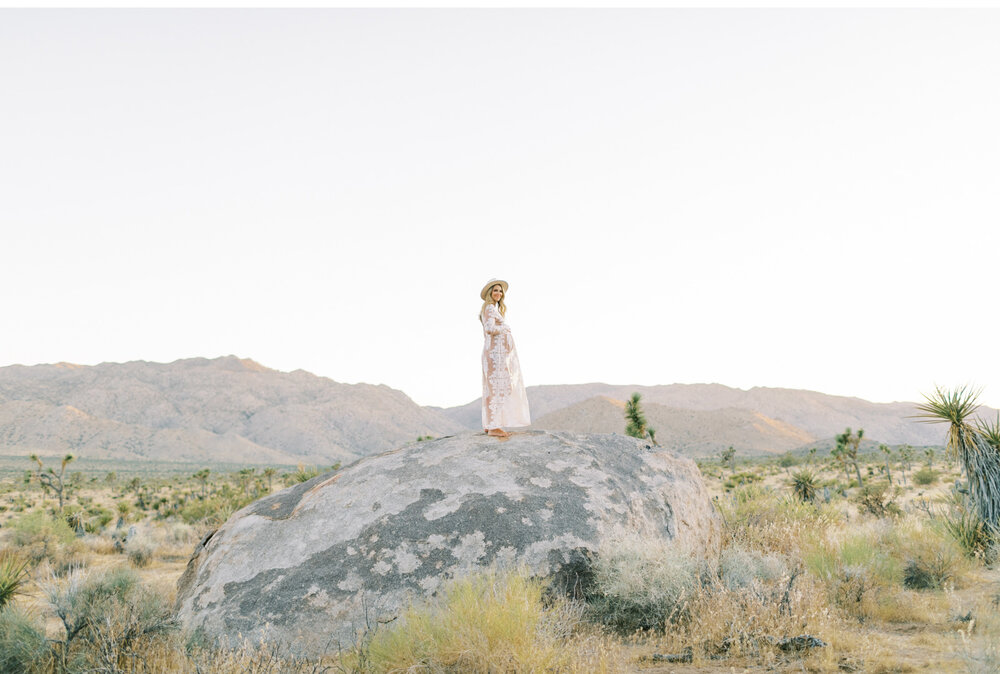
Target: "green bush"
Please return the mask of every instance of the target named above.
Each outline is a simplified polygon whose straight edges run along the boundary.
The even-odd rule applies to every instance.
[[[894,494],[889,494],[889,488],[887,484],[867,484],[861,490],[857,497],[860,511],[869,513],[878,517],[897,516],[903,513],[893,499]]]
[[[912,475],[914,483],[921,486],[926,486],[934,483],[937,478],[937,473],[927,466],[915,472]]]
[[[225,522],[232,514],[250,503],[254,499],[241,495],[231,494],[229,497],[221,496],[193,500],[185,504],[179,511],[181,519],[187,524],[199,524],[203,523],[218,524]]]
[[[13,543],[32,564],[36,564],[45,559],[56,560],[80,547],[74,532],[68,523],[62,519],[53,519],[43,512],[36,511],[21,516],[10,525]]]
[[[90,519],[85,524],[85,528],[88,533],[99,533],[116,517],[115,513],[108,509],[99,506],[88,509]]]

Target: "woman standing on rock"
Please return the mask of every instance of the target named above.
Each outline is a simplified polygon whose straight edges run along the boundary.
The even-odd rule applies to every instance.
[[[529,409],[517,354],[510,328],[505,319],[506,307],[504,300],[508,285],[504,280],[491,279],[482,289],[481,297],[484,301],[479,317],[483,327],[485,341],[482,356],[483,377],[482,420],[485,432],[489,435],[505,438],[510,435],[501,427],[508,426],[526,426],[530,424]]]

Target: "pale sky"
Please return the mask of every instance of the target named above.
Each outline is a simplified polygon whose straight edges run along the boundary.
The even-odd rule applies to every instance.
[[[223,10],[5,10],[0,15],[0,364],[156,360],[235,354],[280,370],[304,369],[340,382],[387,384],[426,406],[468,403],[481,394],[479,290],[493,276],[509,280],[508,313],[527,385],[596,382],[652,385],[678,382],[801,388],[880,401],[917,400],[936,385],[981,385],[983,403],[1000,406],[996,299],[1000,230],[1000,10]]]

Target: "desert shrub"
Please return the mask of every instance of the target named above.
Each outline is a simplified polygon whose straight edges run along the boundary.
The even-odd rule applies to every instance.
[[[939,589],[952,578],[954,565],[953,560],[939,554],[931,556],[910,558],[906,563],[903,573],[903,586],[911,589]]]
[[[782,555],[769,554],[735,545],[723,549],[720,556],[719,571],[719,577],[724,587],[731,590],[736,590],[751,587],[758,584],[773,582],[789,574],[788,564]]]
[[[471,672],[618,671],[624,668],[622,655],[610,646],[602,647],[595,637],[572,634],[580,622],[580,612],[574,605],[548,596],[541,581],[531,579],[524,573],[487,571],[446,583],[434,600],[409,606],[395,622],[368,635],[341,662],[343,670],[361,672],[411,671],[434,672]]]
[[[960,584],[970,570],[970,564],[963,558],[960,546],[945,532],[940,524],[925,524],[912,520],[900,522],[895,530],[894,540],[889,541],[890,548],[897,557],[904,560],[902,583],[904,587],[915,590],[932,589],[940,589],[946,586]]]
[[[705,569],[704,562],[673,542],[634,535],[620,538],[604,546],[593,566],[594,578],[593,587],[587,599],[590,617],[622,633],[631,633],[637,630],[662,629],[667,621],[684,619],[686,603],[699,585]]]
[[[857,497],[857,501],[860,511],[868,513],[877,517],[898,516],[903,512],[895,502],[887,484],[873,484],[869,483],[862,488]]]
[[[60,620],[63,628],[63,640],[57,640],[59,660],[64,664],[73,657],[89,662],[94,670],[112,672],[120,671],[125,660],[140,657],[143,644],[151,638],[169,632],[176,627],[171,608],[163,598],[140,583],[137,575],[131,570],[120,568],[90,576],[81,570],[71,573],[64,583],[51,579],[43,585],[43,590],[50,605]]]
[[[30,577],[28,572],[29,562],[14,550],[10,549],[2,549],[0,553],[0,610],[12,602],[15,596],[23,593],[24,588]]]
[[[723,486],[728,491],[736,488],[740,486],[752,484],[761,481],[764,477],[752,472],[741,472],[730,476]]]
[[[50,649],[46,638],[44,625],[32,615],[24,611],[10,606],[0,609],[0,672],[7,673],[47,672],[50,656]]]
[[[829,538],[807,553],[805,561],[808,570],[824,582],[831,600],[853,617],[863,620],[873,615],[880,602],[886,602],[889,588],[901,581],[902,573],[900,562],[885,541],[889,528],[881,523],[870,523],[846,536]]]
[[[100,533],[110,522],[116,518],[115,513],[108,509],[101,507],[93,507],[87,510],[91,517],[84,525],[85,530],[89,533]]]
[[[42,511],[35,511],[18,517],[11,525],[13,543],[32,564],[37,564],[45,559],[57,560],[59,557],[76,551],[80,546],[72,529],[65,520],[52,518]]]
[[[203,524],[219,525],[225,522],[232,514],[250,503],[253,499],[242,494],[233,493],[228,496],[221,495],[202,499],[197,499],[187,502],[179,511],[182,521],[188,525]]]
[[[148,539],[143,537],[136,537],[128,539],[125,546],[125,551],[128,558],[133,565],[140,568],[147,566],[152,560],[156,550],[156,545]]]
[[[866,522],[848,531],[832,531],[806,554],[807,570],[824,583],[829,600],[861,623],[872,619],[888,622],[919,622],[930,623],[943,618],[948,599],[941,593],[919,593],[905,587],[907,566],[918,567],[957,578],[965,571],[961,564],[949,566],[947,550],[950,544],[944,536],[908,523],[903,526],[891,519]],[[940,566],[934,559],[938,549],[942,550]]]
[[[186,545],[196,543],[199,537],[195,528],[187,524],[177,522],[162,530],[163,536],[162,542],[170,544],[179,544]]]
[[[925,467],[912,473],[913,482],[917,485],[924,486],[932,484],[937,480],[937,473],[929,467]]]

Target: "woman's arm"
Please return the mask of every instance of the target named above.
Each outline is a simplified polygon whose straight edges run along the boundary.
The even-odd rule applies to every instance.
[[[485,331],[491,335],[500,335],[506,328],[502,317],[495,305],[488,305],[486,308],[483,323]]]

